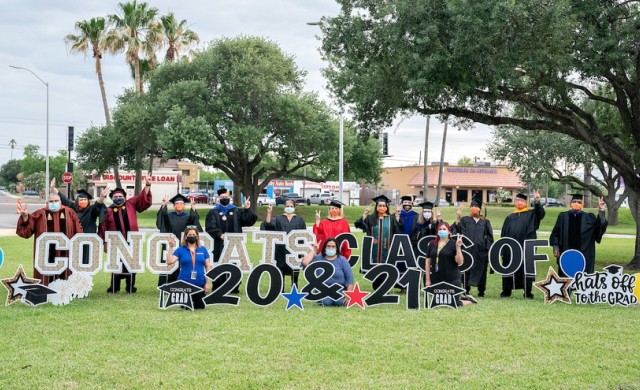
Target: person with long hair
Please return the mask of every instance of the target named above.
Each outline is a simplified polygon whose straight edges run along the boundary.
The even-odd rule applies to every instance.
[[[315,234],[317,242],[321,242],[331,237],[336,237],[340,234],[345,233],[350,233],[351,231],[348,221],[344,218],[343,211],[343,203],[333,199],[329,204],[328,215],[327,219],[321,220],[321,214],[319,210],[316,210],[315,215],[315,223],[313,226],[313,233]],[[346,242],[343,242],[340,249],[340,254],[348,260],[351,255],[351,250]]]
[[[168,252],[173,254],[166,260],[169,265],[179,262],[180,268],[178,279],[204,289],[202,291],[192,295],[193,299],[194,309],[205,309],[205,304],[202,298],[211,291],[211,281],[207,279],[206,274],[211,270],[212,266],[209,254],[206,248],[200,244],[199,231],[195,225],[191,225],[186,227],[179,247],[175,248],[176,241],[173,235],[169,240]]]
[[[346,258],[339,254],[337,250],[337,243],[335,238],[328,238],[323,243],[319,242],[313,245],[313,249],[305,255],[302,261],[302,266],[306,267],[310,264],[317,261],[327,261],[334,265],[335,271],[331,278],[326,281],[326,285],[331,285],[336,283],[342,286],[344,291],[349,291],[353,289],[354,281],[353,273],[350,265]],[[318,303],[324,306],[344,306],[348,304],[348,296],[344,295],[343,297],[335,301],[328,297],[321,300]],[[322,245],[322,249],[320,252],[320,245]]]
[[[441,222],[438,226],[438,237],[429,243],[426,261],[426,286],[443,282],[451,284],[458,287],[462,287],[461,278],[461,274],[459,267],[464,261],[462,250],[462,236],[458,235],[456,239],[451,239],[451,228],[449,224],[445,222]],[[478,302],[469,294],[462,298],[456,297],[459,306]]]

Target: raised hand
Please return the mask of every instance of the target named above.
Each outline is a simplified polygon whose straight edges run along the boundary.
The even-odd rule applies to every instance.
[[[456,212],[456,219],[459,221],[462,216],[462,207],[459,207]]]
[[[539,203],[541,198],[540,195],[539,191],[536,189],[535,188],[532,192],[533,198],[534,196],[534,201],[535,203]]]
[[[606,207],[606,204],[603,198],[604,197],[599,197],[598,200],[598,208],[600,211],[604,211]]]
[[[53,193],[57,194],[58,192],[57,188],[56,187],[56,180],[54,177],[50,182],[50,192]]]
[[[109,195],[110,189],[108,186],[106,187],[101,191],[101,195],[99,195],[103,198],[107,197],[108,193]]]
[[[27,206],[26,204],[22,204],[22,200],[20,199],[17,200],[17,205],[16,210],[17,214],[19,214],[24,218],[28,215]]]
[[[169,198],[168,199],[168,195],[166,192],[165,195],[162,199],[161,207],[165,207],[167,203]]]
[[[457,248],[461,248],[463,243],[462,236],[461,234],[458,234],[456,241],[456,246]]]
[[[150,186],[151,184],[151,174],[152,174],[151,172],[147,172],[146,178],[145,182],[146,186]]]
[[[272,208],[273,208],[271,204],[268,204],[267,207],[267,213],[270,214],[272,213]]]
[[[251,204],[250,199],[250,197],[247,197],[244,203],[244,208],[250,208]]]

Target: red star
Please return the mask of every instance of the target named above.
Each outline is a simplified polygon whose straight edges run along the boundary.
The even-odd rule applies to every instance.
[[[359,283],[357,281],[352,291],[345,291],[343,294],[349,298],[347,305],[348,308],[356,304],[360,306],[361,308],[365,309],[365,304],[363,300],[368,294],[368,292],[362,292],[359,287]]]

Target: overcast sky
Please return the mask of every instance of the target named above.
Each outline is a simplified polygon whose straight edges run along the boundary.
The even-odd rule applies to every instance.
[[[28,68],[49,84],[49,115],[50,155],[66,148],[67,126],[75,126],[76,137],[93,124],[104,124],[104,118],[93,58],[69,54],[63,39],[66,34],[75,33],[74,26],[75,22],[116,12],[117,1],[51,0],[0,0],[3,12],[0,28],[0,165],[11,158],[10,139],[16,139],[17,145],[12,157],[21,158],[25,145],[37,144],[44,155],[46,134],[46,86],[27,71],[12,69],[9,65]],[[284,0],[188,1],[150,0],[148,4],[158,8],[162,15],[173,11],[178,19],[186,19],[193,30],[199,34],[202,46],[216,38],[243,35],[262,36],[278,43],[285,52],[295,57],[299,66],[308,72],[305,89],[318,92],[325,100],[330,101],[321,69],[325,66],[318,51],[320,29],[306,24],[338,13],[340,7],[332,0]],[[389,128],[389,158],[385,159],[385,166],[400,166],[417,164],[423,150],[425,118],[415,116]],[[463,156],[485,158],[484,145],[492,138],[488,127],[478,126],[470,132],[449,128],[445,161],[454,163]],[[104,56],[103,72],[110,108],[114,105],[116,97],[133,84],[123,55]],[[443,126],[432,118],[428,161],[439,160]]]

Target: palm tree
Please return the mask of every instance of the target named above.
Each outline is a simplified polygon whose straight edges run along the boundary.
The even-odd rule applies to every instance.
[[[159,25],[156,20],[158,9],[154,7],[149,7],[147,3],[139,3],[135,0],[131,2],[118,4],[119,13],[108,16],[110,22],[114,25],[114,29],[108,34],[107,38],[108,44],[117,51],[125,51],[125,58],[126,62],[133,65],[136,89],[139,94],[143,92],[142,79],[140,73],[140,52],[142,52],[152,64],[155,60],[155,49],[158,45],[160,41],[159,32]]]
[[[11,156],[10,160],[13,160],[13,152],[17,145],[17,143],[15,139],[11,139],[9,143],[9,145],[11,149]]]
[[[111,124],[111,120],[103,77],[101,63],[103,52],[105,51],[113,53],[114,49],[107,44],[107,28],[105,19],[101,17],[97,17],[89,20],[80,21],[75,24],[75,28],[79,35],[68,34],[64,39],[67,45],[70,45],[70,52],[74,54],[84,54],[86,58],[86,54],[91,50],[95,63],[96,73],[98,78],[106,123],[109,127]],[[114,175],[116,179],[116,186],[121,187],[119,176],[119,171],[118,162],[114,162]]]
[[[200,40],[198,34],[187,28],[187,21],[184,19],[178,23],[175,18],[174,12],[160,17],[161,30],[162,38],[167,47],[165,58],[166,61],[173,62],[178,57],[180,49],[187,49],[194,43],[199,43]]]

